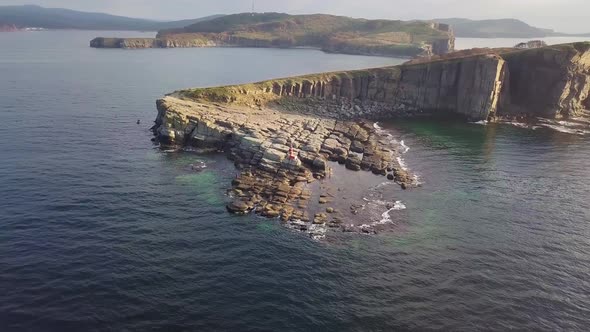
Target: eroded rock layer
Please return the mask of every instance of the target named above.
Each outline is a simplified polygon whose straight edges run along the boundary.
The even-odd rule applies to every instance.
[[[237,214],[245,214],[253,211],[266,217],[279,217],[292,226],[316,236],[324,232],[326,228],[341,229],[341,220],[327,213],[310,216],[307,209],[311,193],[306,184],[325,177],[331,172],[327,161],[336,161],[352,171],[370,171],[378,175],[384,176],[406,188],[412,185],[412,179],[397,161],[398,152],[383,141],[371,122],[338,120],[316,116],[279,112],[271,109],[243,107],[188,101],[169,96],[158,101],[158,116],[154,130],[161,144],[168,146],[189,146],[206,151],[224,151],[242,172],[234,179],[232,195],[236,199],[228,205],[228,210]]]
[[[422,64],[313,75],[268,81],[251,84],[214,88],[185,90],[178,93],[185,98],[207,100],[237,105],[258,106],[270,103],[278,104],[282,108],[302,113],[318,114],[335,118],[363,118],[380,119],[415,116],[440,116],[444,117],[461,116],[474,121],[485,120],[491,115],[495,114],[504,70],[504,61],[499,57],[492,54],[472,57]]]
[[[590,88],[590,42],[560,45],[528,50],[503,52],[502,56],[507,62],[507,75],[501,101],[501,109],[502,115],[519,114],[528,114],[548,118],[569,118],[581,116],[585,110],[590,108],[589,100]]]

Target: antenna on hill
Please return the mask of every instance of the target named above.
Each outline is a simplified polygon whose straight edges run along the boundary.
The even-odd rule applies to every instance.
[[[252,0],[252,7],[251,12],[252,16],[254,15],[255,11],[255,0]]]

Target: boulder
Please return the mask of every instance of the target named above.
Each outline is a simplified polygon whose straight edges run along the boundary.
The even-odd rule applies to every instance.
[[[358,157],[354,156],[350,156],[346,161],[345,164],[346,168],[350,170],[356,171],[360,171],[361,169],[361,161]]]
[[[302,165],[302,163],[300,159],[298,158],[291,159],[289,158],[285,158],[282,162],[282,167],[287,169],[295,171],[300,169]]]
[[[312,167],[317,170],[325,171],[327,167],[327,160],[321,157],[316,157],[313,161]]]
[[[350,147],[350,151],[357,153],[363,153],[364,149],[364,147],[363,143],[357,140],[356,140],[352,142]]]
[[[264,151],[264,153],[263,158],[272,161],[276,162],[280,162],[285,158],[286,154],[285,152],[270,148]]]
[[[249,211],[250,207],[246,202],[239,200],[234,200],[234,201],[230,203],[226,206],[228,211],[235,214],[245,214]]]
[[[332,152],[337,148],[338,148],[341,146],[340,142],[335,139],[331,138],[329,138],[325,140],[321,147],[321,149],[326,150]]]

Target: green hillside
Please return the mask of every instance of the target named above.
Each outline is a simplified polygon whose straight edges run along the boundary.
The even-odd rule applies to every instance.
[[[481,20],[472,20],[460,18],[449,18],[445,19],[436,19],[432,21],[451,25],[455,33],[456,37],[494,38],[534,38],[550,36],[555,34],[553,30],[547,29],[543,29],[531,26],[524,22],[516,19],[503,19]]]
[[[454,37],[447,31],[446,27],[440,27],[433,23],[417,21],[377,20],[355,19],[347,17],[319,14],[311,15],[291,15],[279,13],[245,13],[225,16],[211,20],[190,25],[183,28],[159,31],[158,38],[165,39],[187,39],[219,41],[247,46],[266,47],[318,47],[330,52],[361,54],[374,54],[415,56],[429,49],[435,53],[445,53],[453,48]]]
[[[152,20],[132,18],[99,13],[92,13],[56,8],[48,8],[32,5],[26,5],[22,6],[0,6],[0,26],[12,26],[19,28],[35,27],[49,29],[69,29],[92,30],[126,30],[149,31],[156,31],[164,29],[177,28],[203,21],[220,17],[220,15],[211,16],[197,19],[189,20],[162,22]]]

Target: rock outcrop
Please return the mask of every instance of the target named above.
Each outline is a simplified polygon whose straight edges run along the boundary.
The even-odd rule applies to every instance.
[[[224,151],[240,171],[232,183],[233,189],[229,192],[233,200],[226,206],[229,211],[236,214],[246,214],[252,212],[271,218],[280,217],[289,227],[309,233],[313,238],[321,238],[328,228],[344,231],[341,219],[333,215],[310,216],[308,207],[312,193],[306,185],[330,174],[329,161],[338,162],[355,171],[365,170],[384,176],[406,188],[412,185],[413,179],[397,161],[398,152],[383,141],[371,122],[339,120],[319,116],[295,114],[267,108],[247,107],[230,104],[180,99],[176,96],[169,96],[157,101],[158,115],[153,131],[161,145],[168,146],[188,146],[204,151]],[[320,203],[327,203],[327,198],[320,198]],[[369,231],[359,226],[356,231]],[[354,227],[347,226],[347,231],[354,231]]]
[[[0,32],[15,32],[20,30],[16,25],[12,24],[0,24]]]
[[[461,60],[479,56],[490,55],[500,57],[505,63],[500,82],[501,86],[501,92],[496,101],[497,105],[495,114],[491,112],[492,120],[504,118],[526,118],[569,119],[582,116],[587,117],[587,111],[590,107],[590,41],[542,47],[531,49],[503,48],[495,49],[483,48],[460,51],[434,57],[415,59],[407,63],[415,65],[433,63],[441,61]]]
[[[507,75],[501,101],[500,115],[526,115],[550,118],[570,118],[580,116],[584,110],[589,109],[588,100],[590,92],[590,43],[586,42],[552,46],[527,50],[504,52],[501,56],[507,61]]]
[[[230,46],[222,43],[218,43],[208,40],[189,38],[179,38],[173,39],[165,38],[161,39],[151,38],[107,38],[99,37],[94,39],[90,42],[90,46],[94,48],[113,48],[132,49],[155,48],[180,48],[203,47]]]
[[[400,153],[385,140],[369,121],[402,117],[460,117],[471,121],[494,120],[504,116],[530,114],[555,118],[575,116],[588,106],[588,94],[590,90],[590,43],[579,43],[524,51],[480,52],[474,55],[461,54],[428,62],[420,62],[391,67],[311,75],[233,86],[193,89],[178,91],[158,101],[158,116],[153,130],[158,142],[165,146],[189,146],[206,151],[224,151],[241,171],[234,181],[231,193],[235,200],[226,206],[230,212],[241,214],[255,212],[268,217],[279,217],[291,227],[307,232],[312,236],[320,236],[326,229],[355,230],[333,215],[333,207],[310,218],[307,205],[312,195],[305,185],[330,174],[330,162],[336,162],[351,171],[368,171],[394,181],[405,189],[413,185],[413,179],[398,161]],[[319,204],[326,204],[328,197],[320,197]],[[359,227],[357,231],[371,231]]]
[[[341,119],[352,119],[356,118],[381,119],[400,117],[427,116],[449,117],[460,116],[473,121],[485,120],[495,114],[501,89],[505,63],[498,55],[482,55],[472,57],[427,63],[355,71],[330,73],[282,79],[244,85],[205,89],[196,89],[181,91],[181,95],[187,98],[213,100],[211,101],[253,106],[274,102],[280,104],[282,108],[301,113],[316,114]],[[306,99],[302,103],[299,99]]]

